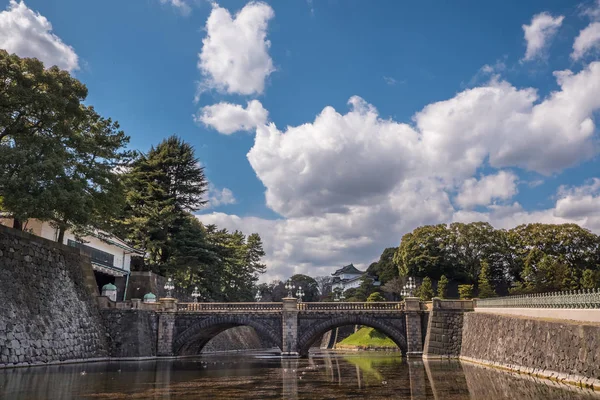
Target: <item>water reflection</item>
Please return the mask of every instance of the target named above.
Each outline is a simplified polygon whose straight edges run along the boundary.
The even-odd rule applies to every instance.
[[[0,399],[144,399],[251,398],[262,399],[346,399],[350,398],[434,400],[501,399],[546,400],[572,399],[579,400],[600,400],[600,394],[593,393],[471,365],[452,362],[403,361],[396,353],[359,353],[345,354],[325,352],[313,354],[309,359],[282,359],[269,353],[240,354],[204,356],[200,358],[172,361],[121,362],[72,365],[5,370],[0,370]]]

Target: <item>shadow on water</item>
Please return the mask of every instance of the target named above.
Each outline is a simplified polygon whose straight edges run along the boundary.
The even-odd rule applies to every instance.
[[[403,361],[399,355],[373,352],[355,353],[315,352],[307,359],[282,359],[270,353],[240,353],[208,355],[197,358],[171,361],[119,362],[81,364],[0,370],[0,399],[7,399],[196,399],[200,398],[307,399],[348,399],[357,398],[382,399],[386,398],[420,400],[430,399],[459,400],[473,399],[574,400],[600,400],[600,394],[562,386],[547,382],[458,362],[443,362]]]

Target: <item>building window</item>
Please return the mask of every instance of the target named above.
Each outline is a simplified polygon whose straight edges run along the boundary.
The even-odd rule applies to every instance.
[[[114,255],[94,248],[78,242],[72,240],[68,240],[68,245],[79,249],[85,254],[89,256],[92,261],[99,264],[112,267],[114,266]]]

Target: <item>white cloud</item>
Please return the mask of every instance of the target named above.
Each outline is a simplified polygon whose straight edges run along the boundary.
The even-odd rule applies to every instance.
[[[249,131],[267,123],[268,112],[258,100],[251,100],[245,109],[240,105],[222,102],[217,104],[203,107],[194,118],[196,122],[201,123],[216,130],[220,133],[228,135],[238,131]]]
[[[518,178],[514,173],[500,170],[497,174],[484,176],[479,180],[472,178],[464,181],[460,191],[456,197],[456,203],[463,208],[470,208],[476,206],[484,206],[488,205],[494,200],[499,199],[504,200],[512,198],[517,192],[517,182]]]
[[[384,76],[383,78],[386,84],[393,86],[397,84],[398,82],[397,80],[392,77]]]
[[[259,2],[250,2],[233,17],[228,10],[213,3],[213,9],[206,23],[206,36],[203,40],[203,46],[199,58],[198,67],[204,76],[204,80],[201,84],[201,89],[215,89],[222,92],[246,95],[263,94],[266,79],[275,69],[269,53],[270,41],[266,39],[268,23],[274,16],[273,9],[265,3]]]
[[[586,218],[590,216],[600,216],[600,179],[594,177],[590,182],[579,187],[570,188],[563,186],[559,187],[558,195],[559,199],[557,200],[554,215],[558,217],[577,219]]]
[[[185,1],[187,0],[161,0],[159,1],[163,4],[170,4],[177,9],[184,15],[188,15],[191,13],[191,9],[190,5]]]
[[[562,23],[564,16],[554,17],[546,12],[538,14],[534,15],[530,24],[530,25],[522,25],[527,46],[525,55],[523,59],[525,61],[529,61],[541,56],[542,56],[550,41],[554,37]]]
[[[44,16],[29,9],[23,1],[10,0],[7,10],[0,12],[0,47],[21,57],[35,57],[42,61],[46,67],[56,66],[67,71],[74,71],[79,69],[78,57],[73,48],[62,41],[59,37],[52,33],[53,26]]]
[[[246,232],[257,231],[263,237],[270,271],[266,278],[285,278],[294,273],[323,274],[348,262],[364,267],[376,259],[384,247],[397,245],[402,235],[420,225],[457,221],[485,220],[499,227],[510,227],[527,222],[578,222],[591,229],[600,229],[600,216],[575,219],[576,213],[564,211],[566,195],[561,192],[555,207],[533,212],[525,210],[517,203],[503,204],[516,193],[518,167],[544,174],[555,173],[597,155],[597,131],[593,120],[600,107],[600,62],[594,62],[577,73],[562,71],[554,72],[560,89],[541,99],[534,88],[518,88],[496,77],[481,86],[465,90],[446,100],[430,104],[414,115],[411,124],[381,118],[376,108],[357,96],[350,98],[347,113],[326,106],[312,121],[280,130],[275,124],[257,124],[255,140],[247,159],[264,186],[267,206],[284,218],[269,220],[216,213],[198,216],[202,221]],[[245,129],[255,123],[246,118],[250,107],[233,109],[228,106],[222,110],[241,112],[244,117],[221,130]],[[485,212],[454,209],[449,197],[458,191],[457,204],[467,207],[486,206]],[[483,168],[495,171],[478,180],[472,177]]]
[[[589,17],[593,20],[600,20],[600,0],[596,0],[596,2],[592,5],[584,10],[583,14],[588,16]]]
[[[228,188],[218,189],[210,184],[208,194],[208,201],[207,208],[214,208],[218,207],[222,205],[226,205],[235,204],[237,201],[232,191]]]
[[[571,54],[571,58],[575,60],[579,60],[591,51],[600,49],[600,22],[593,22],[583,29],[576,38],[573,44],[573,51]]]

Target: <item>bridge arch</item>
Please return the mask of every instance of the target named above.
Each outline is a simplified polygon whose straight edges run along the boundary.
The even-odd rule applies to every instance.
[[[408,348],[405,333],[404,323],[401,328],[397,327],[390,324],[383,320],[369,316],[357,314],[349,314],[347,315],[341,315],[316,324],[311,325],[302,332],[298,332],[298,351],[301,356],[307,356],[311,345],[321,336],[330,330],[343,326],[350,325],[361,325],[374,328],[388,336],[400,349],[403,355],[406,354]]]
[[[281,349],[281,336],[268,326],[252,318],[252,316],[240,315],[221,315],[204,318],[191,326],[178,335],[173,342],[173,349],[174,355],[188,355],[190,349],[195,349],[194,354],[198,354],[203,347],[213,338],[220,333],[228,329],[239,326],[249,326],[255,329],[259,335],[268,339]]]

